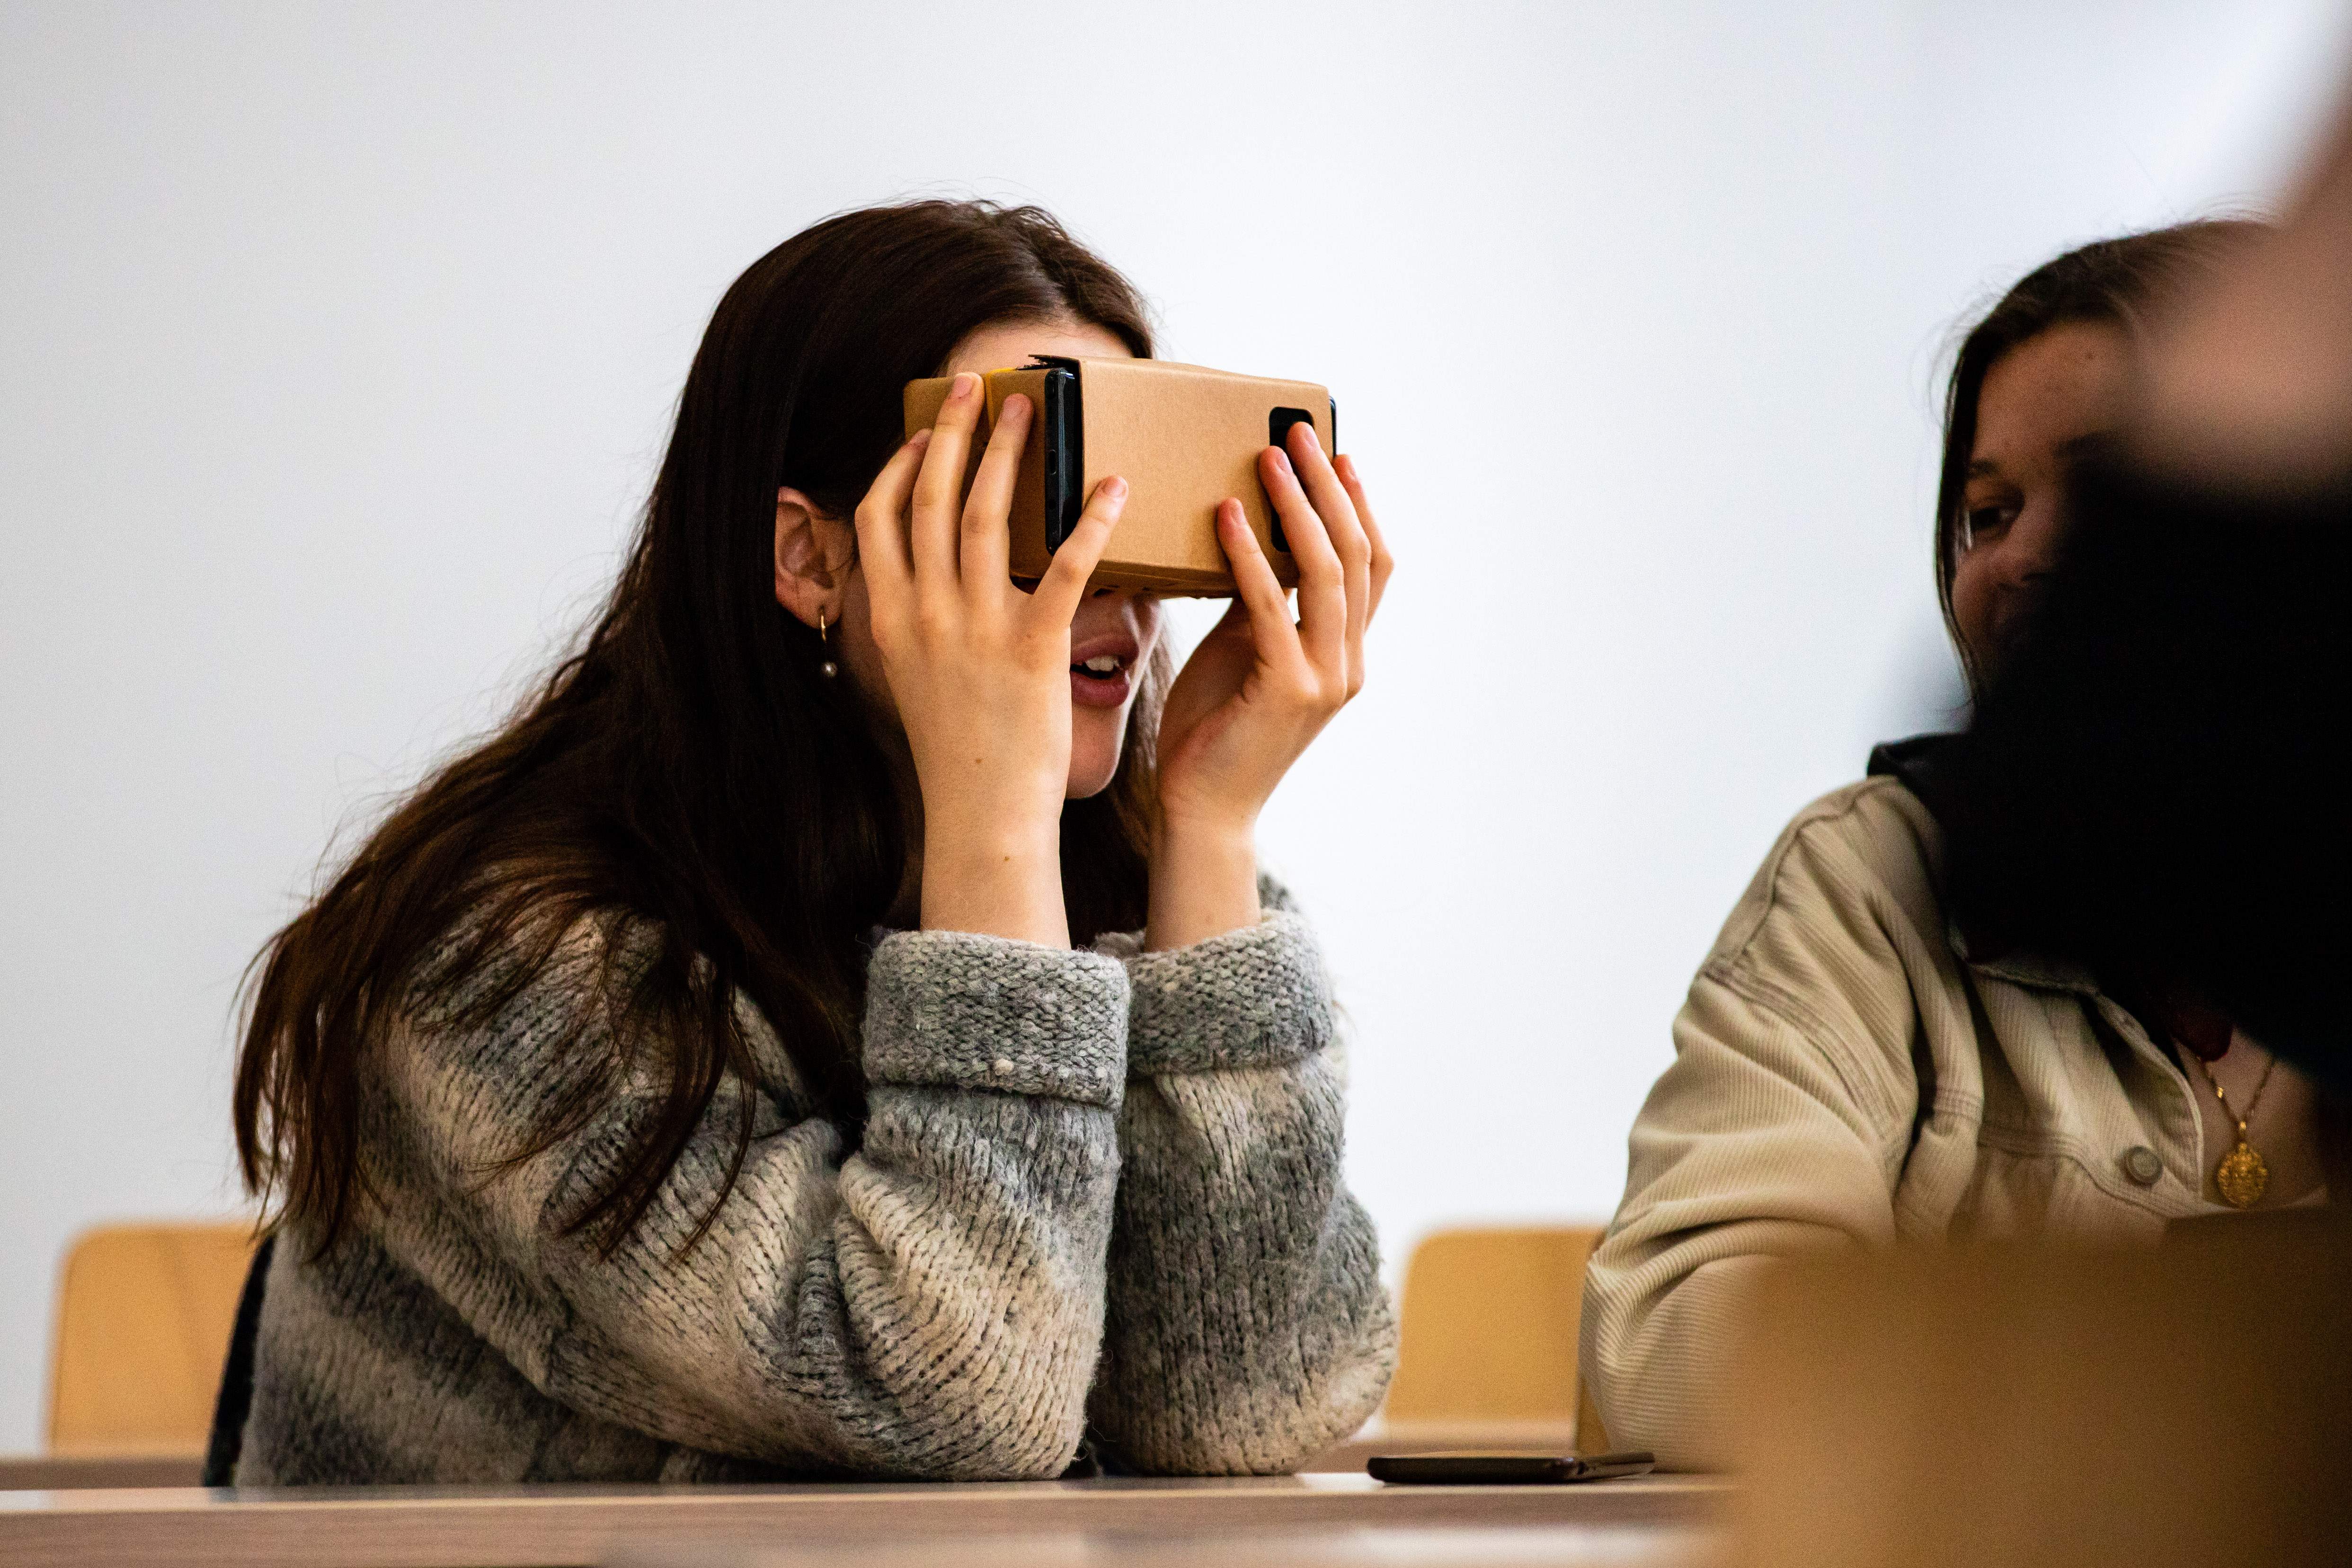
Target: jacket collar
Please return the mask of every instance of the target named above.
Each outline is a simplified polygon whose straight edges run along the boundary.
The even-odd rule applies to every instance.
[[[1991,977],[2038,988],[2070,992],[2092,998],[2102,994],[2102,988],[2089,970],[2075,962],[2047,956],[2021,948],[2002,948],[1979,941],[1972,947],[1968,934],[1956,922],[1947,921],[1947,938],[1954,952],[1973,969]]]

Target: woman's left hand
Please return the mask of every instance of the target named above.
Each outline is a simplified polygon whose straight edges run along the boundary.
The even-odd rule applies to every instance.
[[[1270,446],[1260,455],[1260,475],[1299,570],[1297,620],[1237,500],[1222,503],[1215,526],[1239,589],[1233,607],[1195,649],[1169,693],[1158,737],[1160,821],[1151,857],[1150,946],[1180,947],[1257,919],[1254,831],[1257,816],[1277,783],[1334,715],[1360,690],[1364,677],[1363,639],[1393,567],[1350,458],[1327,459],[1310,424],[1292,428],[1287,452]]]

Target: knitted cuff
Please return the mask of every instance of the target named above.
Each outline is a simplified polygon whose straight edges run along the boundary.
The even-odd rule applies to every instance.
[[[864,1032],[864,1063],[868,1084],[940,1086],[1057,1098],[1116,1108],[1123,1093],[1130,987],[1122,966],[1104,956],[968,933],[921,931],[892,934],[878,945],[870,962]]]
[[[1181,949],[1139,953],[1127,962],[1133,999],[1129,1029],[1128,1068],[1131,1075],[1145,1075],[1276,1064],[1311,1056],[1329,1042],[1333,1030],[1329,989],[1319,951],[1303,917],[1293,913],[1270,913],[1257,924]]]

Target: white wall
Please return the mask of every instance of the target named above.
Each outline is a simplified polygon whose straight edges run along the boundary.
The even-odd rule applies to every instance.
[[[697,334],[725,283],[771,244],[834,209],[915,192],[972,192],[1050,204],[1155,297],[1175,357],[1328,380],[1402,559],[1367,695],[1299,768],[1265,823],[1265,852],[1318,912],[1357,1032],[1351,1170],[1394,1255],[1446,1220],[1606,1214],[1622,1181],[1622,1144],[1690,970],[1782,820],[1858,769],[1871,739],[1941,723],[1956,693],[1927,580],[1935,353],[1963,307],[2067,242],[2263,195],[2280,177],[2341,56],[2343,17],[2315,0],[1716,5],[157,5],[0,4],[0,1451],[36,1444],[53,1262],[68,1235],[100,1218],[227,1210],[229,1010],[240,967],[301,893],[327,841],[500,706],[601,589],[644,490]]]

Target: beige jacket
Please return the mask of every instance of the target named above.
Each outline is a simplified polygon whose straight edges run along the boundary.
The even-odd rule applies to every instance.
[[[1937,889],[1941,835],[1925,805],[1896,779],[1881,776],[1842,789],[1802,811],[1781,834],[1700,970],[1674,1027],[1676,1059],[1655,1085],[1632,1131],[1626,1195],[1588,1273],[1581,1323],[1580,1366],[1615,1448],[1654,1448],[1665,1465],[1706,1469],[1724,1460],[1717,1405],[1739,1294],[1769,1256],[1838,1244],[2015,1237],[2154,1240],[2172,1218],[2202,1212],[2203,1131],[2189,1082],[2170,1053],[2080,970],[2016,956],[1974,963],[1948,923]]]

